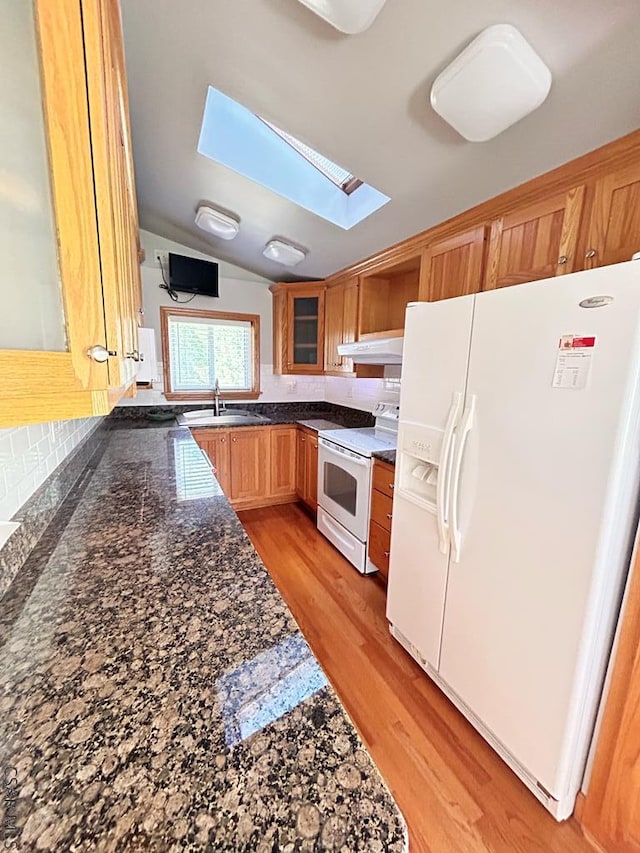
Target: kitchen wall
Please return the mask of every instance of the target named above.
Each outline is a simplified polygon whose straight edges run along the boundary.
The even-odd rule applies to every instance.
[[[8,521],[54,470],[94,428],[100,424],[102,418],[96,417],[67,421],[50,422],[0,430],[0,521]]]
[[[268,289],[270,282],[241,268],[225,262],[217,261],[220,265],[220,297],[216,299],[196,296],[189,304],[193,308],[260,314],[261,340],[261,402],[326,401],[370,411],[378,399],[395,400],[399,393],[399,384],[388,380],[346,379],[341,377],[279,376],[273,373],[272,315],[272,298]],[[158,286],[162,283],[162,275],[154,256],[155,250],[168,251],[209,260],[217,260],[213,255],[208,256],[144,230],[139,233],[147,256],[141,268],[145,314],[145,326],[155,328],[158,366],[157,377],[152,390],[139,390],[136,397],[122,399],[120,406],[166,405],[167,401],[162,392],[162,375],[159,307],[163,305],[174,306],[166,291]],[[189,298],[186,294],[179,298]]]

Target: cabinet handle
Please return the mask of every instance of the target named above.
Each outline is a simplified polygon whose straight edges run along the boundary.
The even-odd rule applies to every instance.
[[[392,519],[392,515],[391,513],[387,513],[386,516],[390,521]]]
[[[558,259],[557,263],[559,264],[557,265],[563,265],[567,263],[569,259],[567,255],[561,255]]]
[[[139,352],[136,348],[133,351],[126,353],[126,358],[130,358],[137,362],[141,361],[142,360]]]
[[[597,255],[597,251],[595,249],[591,248],[586,251],[585,255],[585,259],[589,259],[593,258]]]
[[[118,355],[116,351],[109,350],[105,347],[101,345],[94,345],[86,351],[87,356],[96,362],[101,363],[106,362],[109,357]]]
[[[390,551],[384,551],[383,553],[386,558],[389,558],[390,556]]]

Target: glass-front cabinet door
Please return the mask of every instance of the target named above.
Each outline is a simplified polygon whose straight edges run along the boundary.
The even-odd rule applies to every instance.
[[[290,290],[287,295],[288,345],[288,354],[287,367],[289,373],[322,373],[324,369],[324,287],[315,289],[312,285]]]
[[[104,96],[113,68],[105,52],[105,21],[108,13],[118,15],[109,37],[120,39],[118,0],[5,0],[0,35],[0,109],[3,115],[0,136],[0,282],[4,299],[0,320],[0,427],[107,413],[136,374],[129,367],[123,372],[119,360],[136,358],[133,336],[117,352],[108,328],[114,317],[109,293],[124,280],[108,281],[102,263],[125,230],[118,222],[109,234],[104,227],[107,217],[99,204],[117,197],[112,174],[100,184],[97,170],[108,140],[104,131],[111,106]],[[132,229],[130,220],[125,240],[132,246],[137,238],[137,219]]]

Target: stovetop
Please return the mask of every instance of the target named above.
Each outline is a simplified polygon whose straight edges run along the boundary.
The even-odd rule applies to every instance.
[[[397,445],[397,437],[395,433],[372,428],[360,428],[356,429],[347,429],[325,430],[319,432],[319,436],[335,444],[353,451],[363,456],[371,457],[374,452],[386,450],[395,450]]]

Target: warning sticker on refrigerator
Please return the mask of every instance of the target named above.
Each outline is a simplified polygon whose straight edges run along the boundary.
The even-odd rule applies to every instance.
[[[593,351],[595,346],[596,339],[592,336],[563,335],[560,339],[553,380],[552,387],[557,388],[579,390],[584,389],[587,385],[591,369]]]

